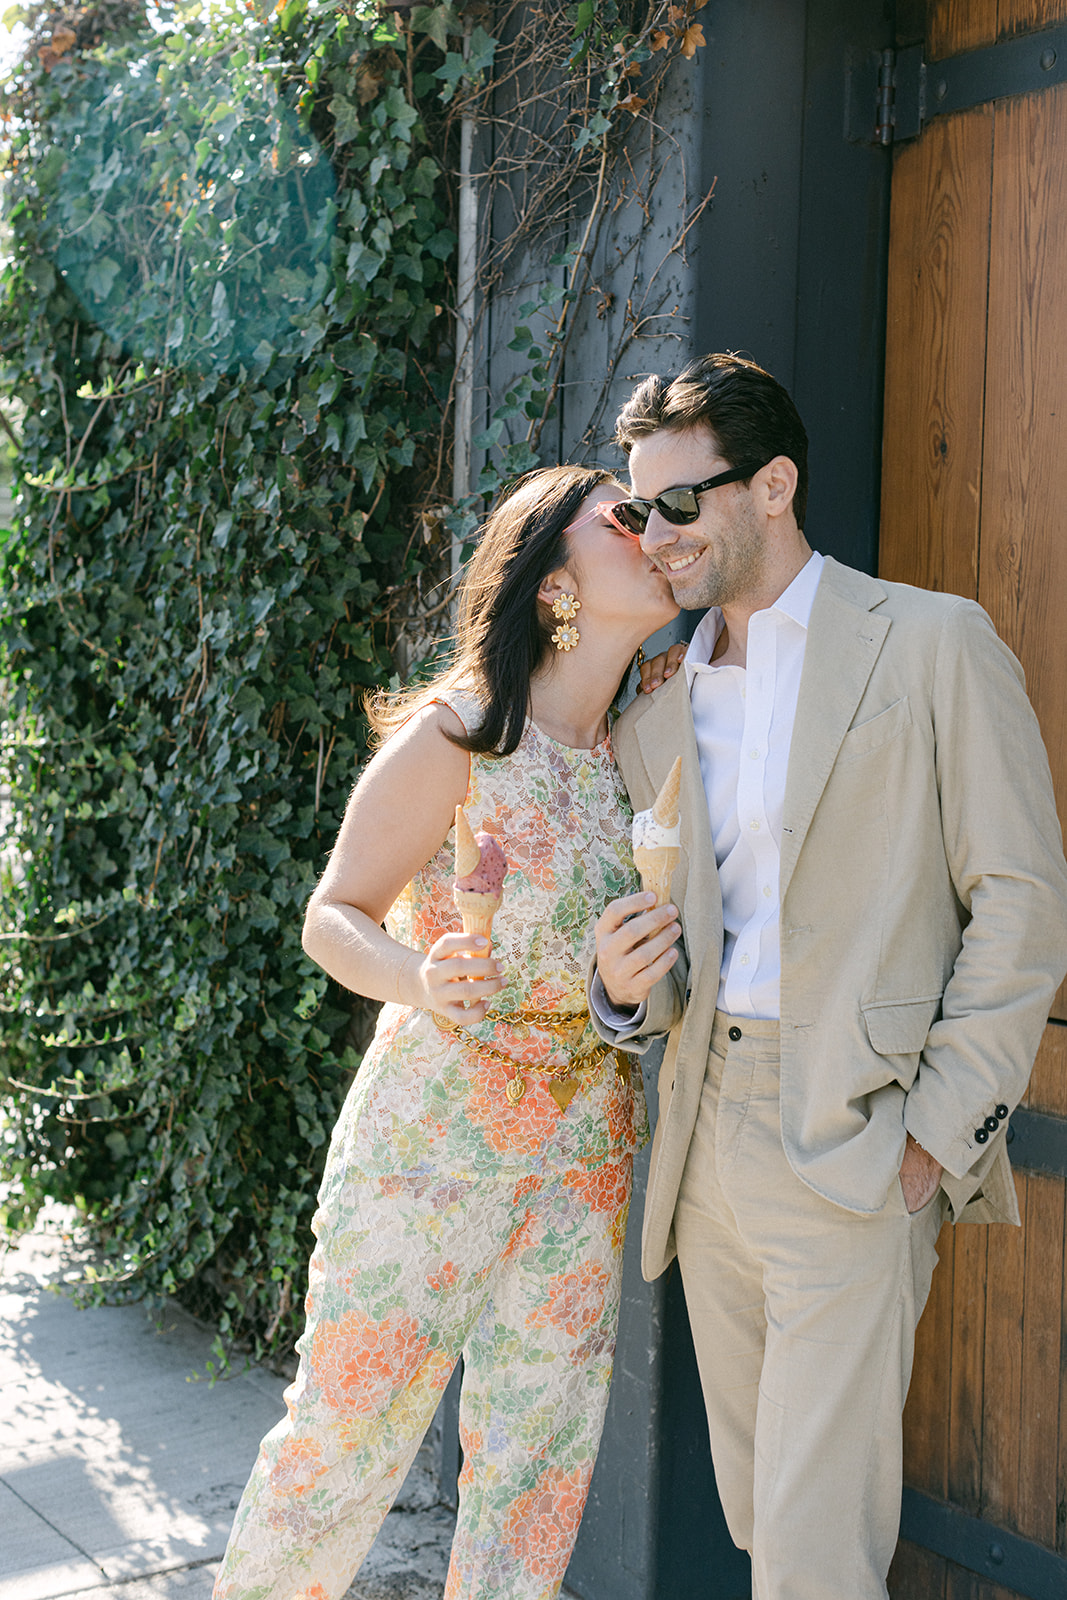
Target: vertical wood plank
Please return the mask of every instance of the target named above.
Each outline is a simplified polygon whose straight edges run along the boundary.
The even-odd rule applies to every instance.
[[[1067,0],[999,0],[998,33],[1002,37],[1044,27],[1067,19]]]
[[[1067,1026],[1053,1023],[1046,1026],[1024,1103],[1032,1109],[1067,1117]]]
[[[888,1590],[891,1600],[945,1600],[945,1560],[922,1548],[903,1540],[898,1543],[888,1578]]]
[[[1067,542],[1061,534],[1063,507],[1067,500],[1067,308],[1067,208],[1063,203],[1063,151],[1067,133],[1067,85],[997,104],[992,196],[985,432],[983,453],[979,596],[1001,636],[1021,660],[1049,754],[1061,819],[1067,817],[1067,631],[1063,622],[1063,597],[1067,590]],[[1065,991],[1061,989],[1052,1014],[1065,1017]]]
[[[997,1311],[985,1319],[984,1406],[982,1445],[982,1515],[1002,1526],[1015,1529],[1019,1480],[1024,1279],[1024,1229],[1005,1226],[989,1227],[987,1263],[988,1305]],[[1014,1174],[1022,1214],[1025,1218],[1028,1198],[1028,1174]]]
[[[948,1477],[949,1425],[951,1396],[950,1375],[952,1331],[952,1279],[956,1244],[954,1231],[947,1223],[938,1238],[939,1263],[935,1270],[929,1298],[917,1331],[912,1379],[904,1414],[904,1482],[940,1498],[946,1497]]]
[[[1019,1500],[1016,1526],[1023,1534],[1052,1549],[1056,1546],[1057,1526],[1063,1290],[1064,1265],[1065,1180],[1030,1173],[1024,1222],[1026,1263],[1022,1331]]]
[[[902,148],[895,158],[891,210],[884,438],[879,569],[882,577],[976,598],[978,590],[979,523],[982,485],[982,446],[993,112],[987,107],[935,122],[916,144]]]
[[[927,0],[926,60],[937,60],[995,42],[998,29],[998,0]]]
[[[972,1515],[978,1515],[981,1503],[981,1473],[984,1390],[985,1332],[987,1312],[987,1256],[989,1231],[986,1227],[965,1225],[955,1231],[950,1384],[951,1397],[948,1462],[948,1499]]]

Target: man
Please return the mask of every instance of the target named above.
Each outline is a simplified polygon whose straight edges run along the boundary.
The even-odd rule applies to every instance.
[[[1067,967],[1067,875],[1045,750],[1014,659],[974,602],[879,581],[813,553],[804,536],[807,436],[790,398],[769,374],[748,361],[721,354],[694,364],[670,383],[653,377],[637,390],[617,421],[636,497],[615,509],[686,608],[707,607],[681,673],[621,717],[613,742],[635,809],[650,807],[678,752],[682,753],[681,852],[671,906],[649,910],[650,895],[616,901],[601,920],[591,1002],[604,1038],[638,1053],[668,1030],[644,1222],[643,1271],[652,1279],[678,1255],[707,1406],[716,1477],[733,1539],[751,1552],[757,1600],[882,1600],[899,1525],[902,1409],[943,1218],[1019,1221],[1004,1139],[1007,1118],[1024,1091],[1054,993]]]

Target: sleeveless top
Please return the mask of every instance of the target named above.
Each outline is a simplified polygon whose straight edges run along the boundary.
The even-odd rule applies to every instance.
[[[641,1146],[648,1138],[647,1116],[636,1061],[602,1049],[588,1016],[584,981],[595,949],[594,925],[609,901],[640,889],[631,849],[631,809],[613,758],[609,736],[592,751],[563,746],[528,721],[517,749],[507,758],[472,754],[464,809],[472,829],[495,835],[509,866],[492,932],[494,957],[503,964],[502,984],[484,1021],[472,1028],[452,1028],[425,1011],[386,1003],[353,1088],[351,1112],[378,1122],[380,1169],[396,1171],[400,1148],[411,1152],[447,1124],[452,1160],[473,1169],[519,1167],[525,1170],[601,1162]],[[426,950],[444,933],[461,931],[462,921],[453,901],[454,829],[441,848],[404,890],[385,919],[389,934],[414,948]],[[481,719],[478,700],[461,689],[439,694],[469,730]],[[507,1086],[521,1078],[520,1098],[510,1099]],[[551,1090],[567,1080],[562,1098]]]

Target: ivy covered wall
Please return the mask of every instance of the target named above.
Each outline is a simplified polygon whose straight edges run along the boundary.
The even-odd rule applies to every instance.
[[[331,989],[300,951],[301,916],[366,747],[360,693],[389,674],[389,599],[425,559],[410,530],[420,481],[430,475],[451,373],[445,263],[453,251],[446,194],[398,54],[374,40],[376,22],[291,0],[274,25],[241,8],[160,35],[135,27],[84,49],[52,31],[62,53],[26,72],[12,114],[6,201],[11,240],[2,293],[4,386],[22,405],[18,516],[0,547],[3,782],[7,789],[0,989],[8,1222],[31,1217],[45,1192],[77,1202],[106,1246],[110,1285],[171,1292],[194,1282],[228,1329],[277,1345],[291,1340],[323,1147],[358,1054],[351,999]]]
[[[499,98],[512,130],[526,114],[513,86],[534,64],[525,39],[545,41],[539,103],[550,98],[544,191],[553,215],[527,205],[528,236],[562,268],[516,352],[505,393],[491,399],[481,494],[536,457],[537,429],[552,414],[575,305],[593,293],[582,210],[616,204],[604,176],[645,114],[672,52],[691,57],[701,41],[694,4],[503,6],[496,37],[446,4],[393,13],[329,0],[286,0],[266,18],[248,0],[149,27],[136,0],[106,0],[85,9],[31,12],[35,43],[3,97],[7,258],[0,277],[0,406],[17,433],[16,507],[0,538],[0,1163],[7,1225],[26,1225],[48,1195],[79,1205],[105,1252],[99,1292],[181,1295],[258,1350],[285,1350],[299,1329],[311,1214],[329,1130],[358,1060],[367,1014],[312,967],[299,950],[303,906],[324,860],[367,744],[361,697],[440,627],[452,540],[471,530],[479,500],[449,502],[456,125],[465,108],[489,119]]]

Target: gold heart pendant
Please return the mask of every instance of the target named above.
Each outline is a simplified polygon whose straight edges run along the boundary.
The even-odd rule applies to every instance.
[[[579,1080],[575,1078],[568,1078],[559,1080],[549,1080],[547,1086],[561,1111],[565,1111],[571,1100],[579,1087]]]

